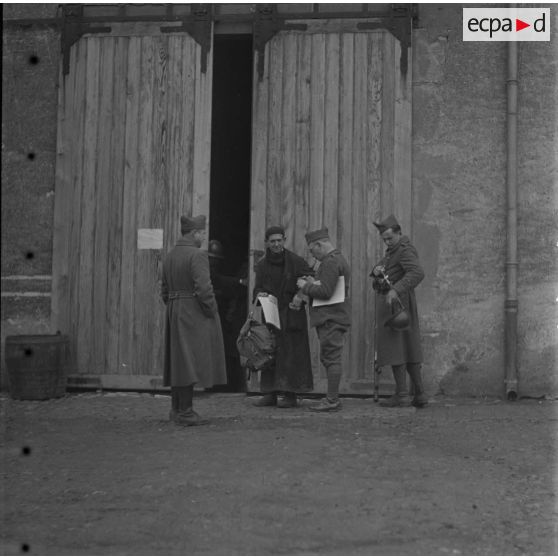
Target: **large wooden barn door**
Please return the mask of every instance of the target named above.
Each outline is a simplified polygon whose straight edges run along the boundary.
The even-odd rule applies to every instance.
[[[162,371],[162,355],[164,307],[158,296],[162,256],[172,247],[179,235],[179,215],[191,212],[208,214],[211,101],[211,58],[207,60],[207,70],[202,72],[201,47],[185,33],[163,34],[156,25],[152,33],[145,24],[138,32],[137,27],[122,24],[110,35],[84,36],[72,47],[68,74],[61,77],[55,205],[52,317],[53,327],[70,336],[74,350],[76,372],[86,384],[96,380],[104,387],[148,388],[157,387]]]
[[[340,31],[339,24],[323,22],[303,32],[282,30],[266,44],[263,76],[258,76],[256,59],[254,68],[253,151],[251,204],[251,253],[263,249],[264,232],[267,226],[282,223],[286,229],[288,247],[303,256],[307,251],[304,235],[307,230],[328,226],[334,242],[348,259],[352,269],[351,291],[353,324],[345,355],[342,391],[354,393],[372,391],[374,348],[373,314],[374,298],[369,272],[383,251],[373,221],[392,212],[396,213],[408,234],[411,220],[410,140],[411,128],[411,75],[400,70],[400,43],[385,31],[351,31]],[[317,339],[312,333],[312,348],[316,391],[325,391],[325,374],[319,365]]]

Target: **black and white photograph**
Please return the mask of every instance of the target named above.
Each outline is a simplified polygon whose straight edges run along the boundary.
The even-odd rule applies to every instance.
[[[127,3],[47,3],[3,3],[2,70],[0,464],[0,556],[268,556],[558,556],[558,4],[548,3]]]

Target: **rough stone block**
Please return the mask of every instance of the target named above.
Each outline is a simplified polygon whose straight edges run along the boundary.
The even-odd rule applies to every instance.
[[[12,28],[5,30],[3,40],[3,138],[4,150],[17,151],[26,154],[41,151],[56,151],[57,110],[58,96],[58,79],[60,55],[60,36],[58,32],[50,29],[32,27],[23,31]]]
[[[52,233],[54,177],[54,159],[51,153],[38,153],[35,159],[31,161],[21,153],[3,153],[2,186],[2,275],[50,275],[52,266]]]

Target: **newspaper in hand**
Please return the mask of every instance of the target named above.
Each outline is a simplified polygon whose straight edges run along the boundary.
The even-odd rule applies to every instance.
[[[273,325],[278,329],[281,329],[277,298],[269,293],[267,296],[259,296],[257,297],[262,309],[266,323]]]
[[[314,298],[312,304],[313,307],[316,307],[341,303],[345,301],[345,280],[344,276],[339,276],[335,289],[332,295],[329,299],[318,299]],[[321,284],[319,280],[314,282],[314,285]]]

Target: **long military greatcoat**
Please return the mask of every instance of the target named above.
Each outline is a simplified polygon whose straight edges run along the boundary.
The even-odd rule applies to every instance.
[[[266,292],[277,297],[281,329],[276,335],[277,343],[277,351],[275,365],[275,390],[279,391],[300,392],[312,391],[313,387],[313,379],[308,335],[306,311],[304,307],[299,310],[289,309],[289,304],[298,290],[296,283],[298,278],[307,275],[313,275],[313,271],[308,265],[304,259],[288,250],[284,250],[284,263],[282,267],[271,261],[272,255],[269,253],[257,263],[254,296],[261,292]]]
[[[390,306],[386,302],[385,295],[379,293],[376,298],[376,327],[377,357],[379,366],[422,362],[423,357],[421,345],[418,313],[414,288],[424,279],[424,273],[418,259],[417,251],[407,236],[402,236],[399,243],[387,249],[385,256],[377,265],[385,265],[385,272],[409,315],[410,320],[409,329],[402,331],[395,331],[383,325],[392,315]]]
[[[183,387],[193,384],[199,384],[205,388],[227,383],[222,332],[217,306],[210,278],[208,255],[197,247],[192,239],[182,237],[164,260],[163,269],[161,294],[166,306],[165,343],[164,350],[164,386]]]

